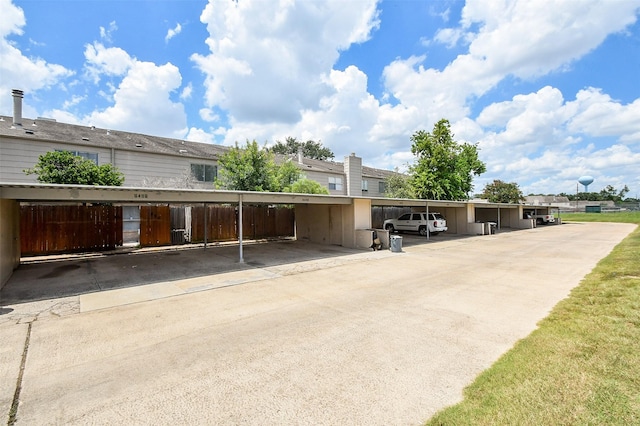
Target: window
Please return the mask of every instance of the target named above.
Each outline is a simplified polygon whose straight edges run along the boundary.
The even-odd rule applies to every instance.
[[[362,188],[361,186],[362,191],[368,191],[368,181],[366,180],[362,180]]]
[[[201,182],[214,182],[217,176],[217,167],[213,165],[199,164],[191,164],[191,173],[194,179]]]
[[[328,186],[329,190],[331,190],[342,191],[343,187],[342,186],[342,178],[338,177],[329,177],[328,180],[329,185]]]
[[[387,186],[385,181],[380,181],[382,182],[378,182],[379,186],[379,193],[383,194],[386,193]]]
[[[98,153],[82,152],[78,151],[60,150],[55,150],[58,152],[69,152],[76,156],[83,157],[81,158],[92,160],[97,166],[98,162]]]

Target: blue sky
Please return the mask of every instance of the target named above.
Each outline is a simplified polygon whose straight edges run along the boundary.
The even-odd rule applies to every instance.
[[[154,1],[0,0],[0,114],[12,115],[11,88],[25,90],[23,117],[31,118],[43,116],[66,122],[227,145],[254,139],[267,145],[290,136],[320,141],[335,153],[337,162],[354,151],[370,167],[405,170],[412,161],[410,137],[417,130],[430,130],[441,117],[450,120],[456,140],[477,143],[489,171],[475,180],[476,192],[495,179],[517,183],[525,193],[574,193],[579,176],[593,175],[592,192],[609,185],[630,188],[629,196],[640,195],[640,3],[636,0],[507,1],[503,0],[434,1],[402,0],[321,1],[317,0],[158,0]]]

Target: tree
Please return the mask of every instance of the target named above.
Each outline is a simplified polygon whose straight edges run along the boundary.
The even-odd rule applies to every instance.
[[[284,190],[284,192],[298,193],[309,194],[324,194],[328,195],[329,193],[328,189],[317,182],[306,178],[303,178],[293,183],[290,187],[289,187]]]
[[[38,161],[32,169],[25,169],[24,171],[27,175],[36,174],[38,182],[60,184],[92,185],[109,186],[121,186],[124,182],[124,175],[114,166],[110,164],[97,165],[92,160],[77,156],[71,152],[67,151],[51,151],[39,156]]]
[[[623,186],[625,187],[619,191],[615,190],[617,189],[611,185],[607,185],[604,189],[600,191],[600,195],[602,200],[612,201],[616,202],[620,202],[625,199],[626,195],[629,191],[628,185]]]
[[[220,169],[215,183],[216,187],[230,190],[249,191],[272,191],[277,187],[276,166],[272,154],[265,150],[259,148],[255,140],[251,142],[247,140],[245,149],[241,149],[236,141],[235,146],[221,156],[219,160]]]
[[[255,140],[251,142],[247,141],[245,148],[240,148],[238,144],[222,156],[219,160],[220,169],[215,183],[215,187],[233,190],[249,191],[290,192],[288,188],[301,178],[301,171],[293,161],[287,160],[279,165],[275,163],[274,155],[266,149],[261,149]]]
[[[302,174],[300,170],[295,163],[294,164],[291,160],[287,160],[277,167],[276,165],[276,179],[277,187],[272,189],[275,191],[280,192],[293,192],[288,189],[293,185],[293,184],[300,180]]]
[[[389,198],[406,198],[410,199],[415,198],[410,182],[408,177],[404,175],[397,172],[397,169],[395,173],[388,176],[385,180],[385,196]]]
[[[524,197],[517,183],[507,183],[497,179],[485,186],[481,198],[487,199],[489,202],[500,203],[517,203],[524,201]]]
[[[459,143],[454,140],[451,133],[449,121],[442,118],[434,127],[433,132],[418,131],[411,136],[412,145],[411,151],[417,158],[417,162],[410,167],[411,176],[410,180],[413,191],[417,198],[444,200],[458,200],[467,199],[469,193],[473,190],[472,179],[473,175],[478,176],[486,171],[486,165],[478,157],[478,146],[465,143]]]
[[[303,142],[299,141],[294,137],[287,137],[284,143],[280,141],[276,141],[276,144],[270,148],[271,152],[284,155],[297,154],[299,149],[302,148],[302,153],[304,157],[314,159],[325,161],[334,158],[334,153],[329,148],[323,147],[321,143],[310,140]]]

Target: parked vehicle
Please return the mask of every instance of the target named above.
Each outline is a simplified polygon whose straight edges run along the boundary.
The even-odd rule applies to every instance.
[[[383,226],[384,229],[390,232],[399,232],[410,231],[417,232],[421,235],[426,235],[428,228],[429,233],[434,235],[447,230],[446,219],[438,212],[429,213],[429,217],[427,221],[427,213],[423,212],[415,212],[413,213],[406,213],[395,219],[388,219],[384,221]]]
[[[535,219],[537,225],[555,223],[555,218],[553,214],[537,214],[537,212],[533,210],[525,210],[523,215],[525,219]]]

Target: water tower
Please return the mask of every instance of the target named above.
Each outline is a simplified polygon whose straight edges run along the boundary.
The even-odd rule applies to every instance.
[[[580,184],[584,185],[584,191],[585,193],[588,192],[588,187],[594,180],[594,178],[590,176],[583,176],[579,178],[578,181]]]

